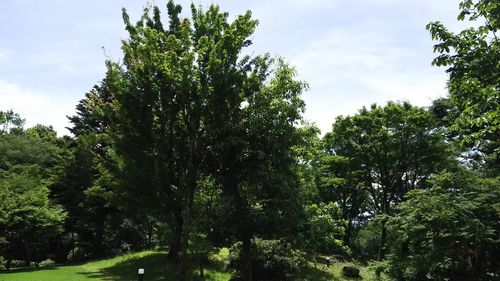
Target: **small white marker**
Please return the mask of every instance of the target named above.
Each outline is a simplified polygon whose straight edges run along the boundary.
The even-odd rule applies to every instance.
[[[143,275],[145,271],[143,270],[145,269],[142,268],[138,269],[138,273],[139,275]]]

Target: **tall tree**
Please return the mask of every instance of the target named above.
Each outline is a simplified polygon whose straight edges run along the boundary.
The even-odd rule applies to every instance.
[[[133,206],[147,207],[159,217],[167,221],[174,233],[171,252],[175,258],[177,269],[176,280],[186,280],[186,259],[193,198],[196,189],[200,164],[201,126],[200,118],[203,108],[203,96],[200,90],[199,73],[194,62],[196,58],[191,26],[188,20],[180,20],[179,15],[182,8],[171,1],[167,5],[170,25],[164,28],[160,18],[160,11],[157,6],[152,9],[146,8],[142,17],[135,25],[131,24],[127,13],[123,9],[123,17],[130,38],[123,41],[124,60],[122,64],[108,62],[108,81],[113,94],[114,115],[110,123],[114,145],[120,166],[119,177]]]
[[[498,167],[500,167],[500,42],[497,34],[500,27],[500,4],[498,0],[466,0],[459,3],[460,11],[458,20],[462,21],[466,20],[481,23],[474,23],[474,27],[469,28],[458,33],[451,32],[440,22],[433,22],[426,25],[434,40],[438,41],[433,50],[440,55],[433,60],[433,65],[446,67],[449,74],[448,88],[450,101],[443,115],[448,116],[451,131],[459,136],[464,144],[472,149],[485,161],[491,174],[498,174]]]
[[[131,204],[142,207],[149,206],[151,212],[169,224],[174,234],[171,252],[176,259],[178,280],[186,280],[186,258],[194,194],[203,175],[211,175],[232,204],[231,213],[241,218],[237,225],[238,238],[243,241],[245,252],[249,253],[252,234],[250,212],[256,202],[251,199],[260,194],[264,198],[285,198],[288,189],[297,185],[290,166],[295,162],[290,148],[298,141],[296,126],[304,106],[299,96],[306,86],[303,82],[294,80],[295,71],[281,60],[272,59],[267,56],[253,58],[240,55],[243,48],[251,44],[250,38],[257,24],[249,12],[229,22],[227,13],[220,12],[218,6],[211,6],[206,12],[192,5],[192,22],[180,18],[181,7],[171,1],[167,4],[169,25],[162,25],[159,7],[146,8],[142,18],[133,25],[124,9],[123,17],[130,38],[123,41],[124,64],[108,62],[107,85],[111,93],[112,114],[109,120],[109,130],[119,169],[118,177]],[[261,209],[270,215],[287,205],[284,200],[260,200],[268,203]],[[250,262],[248,254],[245,277],[252,281]]]
[[[294,79],[295,71],[282,61],[263,57],[255,59],[253,68],[238,91],[231,90],[225,82],[217,85],[222,97],[214,96],[231,102],[221,103],[216,100],[213,105],[219,107],[211,117],[213,121],[209,133],[210,142],[216,145],[209,149],[208,160],[212,171],[223,190],[223,195],[232,202],[232,211],[229,215],[237,218],[236,223],[238,241],[242,241],[243,275],[244,280],[252,280],[251,249],[251,239],[255,234],[268,235],[276,234],[279,230],[270,226],[277,226],[287,230],[291,223],[277,223],[287,221],[295,216],[293,206],[298,204],[295,197],[298,193],[298,180],[293,170],[295,162],[293,147],[299,143],[300,135],[295,126],[300,121],[303,104],[300,95],[306,85],[302,82]],[[259,233],[258,229],[267,229]]]
[[[123,219],[123,212],[119,213],[113,201],[116,187],[111,173],[116,167],[116,163],[112,157],[113,153],[112,144],[109,135],[109,109],[111,105],[112,98],[106,78],[104,78],[99,85],[94,86],[76,106],[76,115],[67,117],[73,125],[69,129],[75,138],[68,142],[67,146],[70,153],[65,162],[65,166],[61,175],[52,188],[53,197],[68,210],[69,216],[66,222],[66,230],[70,242],[69,249],[72,254],[80,251],[80,255],[73,255],[73,258],[81,258],[85,256],[101,257],[119,241],[106,241],[105,230],[111,223],[111,214],[113,214],[113,220]],[[115,227],[115,233],[120,233],[119,229]]]
[[[345,196],[363,198],[362,192],[368,192],[367,199],[364,203],[368,212],[372,214],[390,214],[394,205],[401,201],[409,190],[419,187],[423,188],[432,174],[441,170],[445,167],[450,155],[447,144],[443,140],[441,133],[435,129],[431,115],[426,109],[415,107],[408,103],[398,104],[390,102],[384,108],[374,105],[369,109],[363,108],[354,116],[338,117],[333,125],[332,132],[328,133],[324,139],[327,153],[336,155],[337,163],[337,171],[330,175],[326,174],[322,181],[323,188],[337,190],[339,194],[347,193],[339,198],[341,204],[349,208],[359,208],[354,199],[348,204],[343,203]],[[379,259],[384,258],[387,234],[385,223],[382,223],[379,252]],[[348,174],[342,167],[347,167]],[[355,180],[349,178],[355,176]]]

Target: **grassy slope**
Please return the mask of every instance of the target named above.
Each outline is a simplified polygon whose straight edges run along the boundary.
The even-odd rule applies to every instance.
[[[111,281],[137,281],[136,273],[138,268],[145,268],[145,280],[151,281],[162,280],[174,281],[174,276],[173,266],[167,261],[165,253],[149,251],[138,253],[125,255],[109,259],[92,262],[80,265],[54,267],[46,269],[29,269],[17,270],[7,273],[0,273],[0,281],[87,281],[92,280],[96,281],[100,280]],[[205,276],[207,281],[225,281],[229,279],[229,274],[221,272],[216,264],[211,268],[205,270]],[[199,274],[199,270],[195,270],[191,273],[197,277]],[[164,279],[164,276],[169,276],[169,279]],[[194,278],[195,281],[200,278]]]
[[[147,251],[87,263],[81,265],[63,266],[44,269],[26,269],[0,273],[0,281],[87,281],[92,280],[96,281],[100,280],[107,281],[137,281],[136,274],[138,268],[145,268],[145,280],[150,281],[165,280],[174,281],[174,273],[172,264],[167,261],[165,253],[161,252]],[[328,268],[323,264],[315,264],[311,263],[311,268],[300,275],[299,280],[322,281],[329,281],[334,280],[338,281],[351,280],[375,280],[373,274],[364,267],[356,266],[361,269],[361,278],[356,279],[343,277],[341,273],[342,267],[346,265],[353,265],[348,263],[335,262]],[[217,255],[212,256],[213,265],[209,268],[205,270],[206,281],[229,281],[230,274],[223,271],[222,264],[228,253],[228,249],[224,249]],[[200,280],[198,269],[193,269],[191,272],[194,281]],[[168,279],[163,278],[168,275]]]
[[[357,281],[366,280],[364,281],[373,280],[377,280],[373,272],[367,268],[358,264],[347,262],[332,262],[331,267],[326,267],[326,265],[322,263],[312,263],[310,268],[301,278],[301,280],[308,281],[331,281],[333,280],[338,281],[359,280]],[[346,277],[342,275],[342,268],[345,266],[353,266],[360,269],[360,278],[352,278]],[[391,281],[391,279],[384,275],[383,275],[379,281]]]

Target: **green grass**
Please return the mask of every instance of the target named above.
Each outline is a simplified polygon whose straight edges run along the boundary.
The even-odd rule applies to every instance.
[[[310,269],[301,276],[301,280],[308,281],[308,280],[313,281],[313,280],[322,281],[359,281],[363,280],[367,281],[376,280],[378,281],[374,273],[365,266],[358,263],[352,262],[345,262],[333,261],[329,268],[323,263],[310,262]],[[353,266],[360,269],[360,277],[356,278],[352,278],[346,277],[342,274],[342,268],[345,266]],[[379,281],[390,281],[392,280],[383,273]]]
[[[136,273],[138,268],[145,268],[145,281],[155,281],[160,280],[175,281],[173,264],[166,259],[166,253],[151,251],[137,253],[124,255],[113,258],[86,263],[81,265],[61,266],[49,268],[34,269],[34,268],[14,270],[9,272],[0,272],[0,281],[87,281],[91,280],[96,281],[137,281]],[[215,261],[210,267],[204,270],[206,281],[228,281],[230,276],[229,273],[222,272],[222,265]],[[199,269],[191,269],[193,280],[199,280]]]
[[[59,266],[50,268],[29,268],[13,270],[8,272],[0,272],[0,281],[87,281],[91,280],[96,281],[133,281],[137,280],[136,275],[138,268],[145,268],[145,281],[156,281],[161,280],[174,281],[174,268],[171,262],[169,262],[164,252],[151,251],[139,252],[141,253],[128,254],[109,259],[105,259],[91,262],[79,265]],[[301,273],[297,279],[307,281],[346,281],[377,280],[372,272],[365,267],[358,264],[343,262],[332,262],[331,266],[327,267],[322,263],[311,263],[309,269]],[[228,281],[230,277],[230,273],[224,272],[223,265],[229,253],[227,248],[223,248],[219,253],[214,254],[210,257],[211,263],[209,267],[204,269],[205,277],[205,281]],[[341,272],[342,267],[347,265],[353,265],[360,269],[361,278],[348,278],[343,276]],[[192,268],[190,272],[193,281],[200,281],[199,273],[198,269]],[[382,280],[390,280],[383,277]]]

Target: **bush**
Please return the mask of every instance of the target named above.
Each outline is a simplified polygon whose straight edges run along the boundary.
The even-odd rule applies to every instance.
[[[87,255],[85,250],[81,247],[75,247],[75,248],[71,250],[68,254],[67,259],[70,262],[78,262],[83,261],[86,259]]]
[[[344,266],[342,269],[342,274],[347,277],[351,277],[353,278],[360,277],[359,272],[360,272],[358,268],[353,267],[349,266]]]
[[[6,262],[3,256],[0,256],[0,271],[3,270],[7,269],[6,268]]]
[[[381,280],[381,277],[382,273],[387,273],[388,269],[388,265],[389,266],[386,260],[381,260],[383,261],[373,261],[369,263],[368,269],[374,273],[376,277],[376,280]]]
[[[255,280],[265,281],[276,280],[290,280],[293,274],[298,273],[308,265],[302,252],[292,249],[290,244],[280,240],[265,240],[257,238],[252,241],[252,264],[253,276]],[[237,271],[231,280],[243,280],[241,273],[243,268],[242,253],[242,243],[238,242],[231,247],[228,262],[228,267]]]
[[[437,281],[456,280],[465,276],[481,280],[491,280],[494,276],[500,274],[498,264],[500,248],[498,241],[500,225],[498,218],[498,210],[494,207],[500,200],[500,190],[498,186],[498,179],[483,179],[469,172],[461,174],[444,173],[433,177],[432,183],[433,187],[425,190],[413,190],[407,194],[405,200],[396,207],[397,215],[388,220],[388,230],[393,233],[392,238],[389,242],[392,246],[387,257],[389,268],[388,272],[397,280],[408,281],[421,281],[428,280]]]
[[[28,266],[28,262],[24,260],[12,260],[11,263],[11,268],[25,267]]]
[[[47,259],[45,260],[41,262],[40,262],[38,266],[42,268],[51,267],[55,266],[56,265],[55,261],[54,261],[51,259]]]
[[[379,247],[380,243],[380,237],[381,229],[380,224],[376,221],[372,220],[362,226],[357,233],[354,240],[352,244],[352,249],[354,254],[360,259],[365,260],[376,259],[378,256]]]

